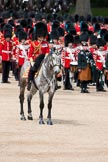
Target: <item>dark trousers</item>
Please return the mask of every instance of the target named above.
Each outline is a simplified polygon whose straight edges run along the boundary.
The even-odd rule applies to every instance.
[[[7,82],[9,77],[10,65],[11,65],[10,61],[2,61],[2,82]]]
[[[104,88],[104,82],[101,77],[102,73],[101,75],[102,72],[101,71],[97,69],[96,72],[96,89],[99,90],[103,90]]]
[[[64,88],[67,89],[71,89],[72,87],[71,83],[70,82],[70,68],[64,68],[64,77],[63,75],[64,79],[63,77],[64,83]]]
[[[28,82],[33,80],[35,74],[38,70],[39,69],[42,62],[45,56],[45,54],[40,54],[36,59],[34,65],[32,66],[31,67],[29,71],[28,78]]]
[[[87,83],[89,82],[85,81],[81,81],[81,90],[87,90]]]

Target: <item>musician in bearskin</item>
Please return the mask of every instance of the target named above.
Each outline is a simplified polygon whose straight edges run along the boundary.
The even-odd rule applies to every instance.
[[[80,81],[81,89],[81,93],[89,93],[89,91],[87,89],[87,85],[89,81],[91,81],[92,78],[91,73],[91,66],[93,63],[93,58],[91,52],[89,52],[88,47],[88,42],[89,36],[87,32],[85,32],[81,34],[80,37],[82,47],[82,51],[81,49],[78,55],[78,69],[79,73],[78,74],[78,78]]]

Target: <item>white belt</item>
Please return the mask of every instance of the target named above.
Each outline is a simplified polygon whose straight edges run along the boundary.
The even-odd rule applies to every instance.
[[[70,57],[65,57],[66,59],[70,59]]]
[[[10,51],[2,50],[2,52],[7,53],[8,54],[12,52]]]
[[[20,55],[19,56],[19,57],[24,58],[26,58],[24,56]]]
[[[102,61],[101,60],[97,60],[97,62],[101,62],[102,64]]]

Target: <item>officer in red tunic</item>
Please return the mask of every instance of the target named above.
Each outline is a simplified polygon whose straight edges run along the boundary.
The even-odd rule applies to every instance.
[[[34,29],[36,29],[35,34],[34,32],[35,37],[34,40],[35,38],[34,42],[32,42],[30,47],[29,56],[31,64],[31,67],[29,71],[28,78],[28,84],[27,89],[30,90],[32,81],[33,81],[34,76],[37,71],[38,71],[41,64],[45,56],[45,55],[49,53],[49,45],[47,41],[46,42],[46,37],[48,33],[47,29],[47,25],[46,24],[42,22],[38,22],[35,26]],[[34,64],[31,63],[35,62],[34,63]]]
[[[11,39],[12,35],[11,31],[9,30],[7,31],[5,31],[4,35],[4,39],[1,43],[0,41],[0,54],[2,58],[2,83],[10,83],[8,80],[10,68],[12,55],[12,50],[13,44]]]

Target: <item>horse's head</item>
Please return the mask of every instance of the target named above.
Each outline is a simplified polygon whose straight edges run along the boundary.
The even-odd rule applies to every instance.
[[[60,73],[60,69],[61,65],[60,55],[59,55],[55,52],[54,51],[50,53],[50,57],[51,61],[50,59],[50,64],[52,67],[55,74],[56,74]]]

